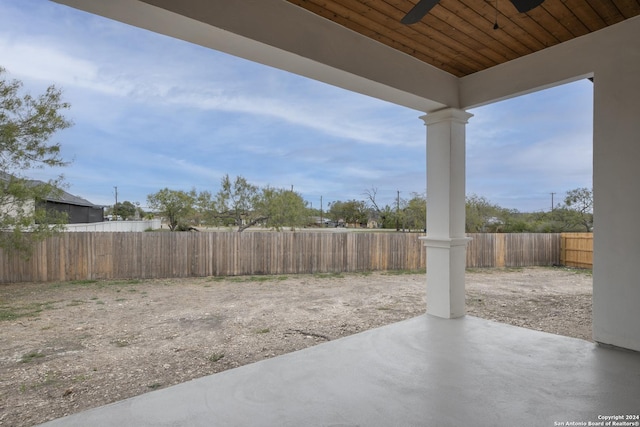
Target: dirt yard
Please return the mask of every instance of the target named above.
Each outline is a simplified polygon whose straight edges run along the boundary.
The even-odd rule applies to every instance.
[[[196,378],[423,314],[425,310],[425,280],[422,274],[371,273],[365,274],[286,276],[81,282],[0,285],[0,426],[28,426]],[[504,270],[476,270],[466,272],[468,314],[515,325],[589,340],[591,336],[591,308],[592,278],[588,273],[558,268],[527,268]]]

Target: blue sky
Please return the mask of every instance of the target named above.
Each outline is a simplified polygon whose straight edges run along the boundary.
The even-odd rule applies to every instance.
[[[422,113],[180,41],[72,9],[46,0],[0,0],[0,64],[32,94],[39,94],[51,83],[62,89],[72,107],[66,114],[75,124],[53,138],[62,144],[63,156],[73,163],[60,171],[31,171],[32,178],[45,179],[64,172],[69,192],[99,204],[109,205],[114,203],[114,187],[118,187],[118,200],[146,203],[146,196],[163,188],[217,192],[223,174],[240,175],[259,186],[292,187],[316,208],[334,200],[364,199],[364,190],[377,187],[379,203],[393,205],[398,189],[404,199],[425,191],[425,127],[419,117]],[[522,211],[549,210],[553,191],[557,203],[569,189],[592,186],[592,84],[586,80],[472,110],[474,116],[467,127],[467,194],[476,193],[501,206]]]

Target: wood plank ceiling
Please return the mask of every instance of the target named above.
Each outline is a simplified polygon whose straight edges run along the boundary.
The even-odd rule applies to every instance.
[[[471,74],[609,26],[640,14],[640,0],[545,0],[542,5],[526,13],[519,13],[509,0],[441,0],[419,23],[408,26],[399,22],[418,0],[287,0],[327,19],[459,77]],[[496,22],[499,28],[493,29]]]

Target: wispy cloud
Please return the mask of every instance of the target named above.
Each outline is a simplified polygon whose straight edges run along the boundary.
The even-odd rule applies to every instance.
[[[273,77],[275,70],[264,70],[243,81],[247,75],[246,71],[234,78],[228,70],[245,66],[253,69],[258,65],[175,40],[170,42],[185,52],[175,56],[153,56],[154,47],[161,42],[157,40],[150,47],[147,38],[141,44],[136,37],[131,37],[127,46],[114,46],[94,33],[96,50],[76,49],[67,45],[69,38],[80,38],[84,35],[73,29],[62,28],[65,32],[48,37],[40,35],[27,36],[17,41],[10,35],[0,32],[0,52],[13,73],[24,78],[55,83],[67,89],[81,90],[98,95],[118,97],[147,106],[164,105],[168,107],[228,112],[268,117],[328,135],[348,139],[358,143],[394,146],[415,146],[418,141],[410,132],[403,130],[393,118],[406,114],[406,109],[340,90],[318,82],[306,81],[300,77],[291,75]],[[135,31],[124,27],[125,32]],[[52,32],[61,31],[55,27]]]

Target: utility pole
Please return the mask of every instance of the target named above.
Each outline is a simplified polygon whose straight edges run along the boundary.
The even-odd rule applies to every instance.
[[[396,231],[398,231],[400,230],[399,223],[399,212],[400,196],[400,192],[401,191],[397,190],[397,195],[396,218]]]
[[[551,194],[551,211],[555,210],[554,209],[554,196],[556,193],[554,192],[549,193]]]
[[[321,196],[320,199],[320,221],[321,227],[324,227],[323,214],[323,196]]]
[[[117,211],[118,195],[118,191],[117,186],[114,187],[115,191],[115,202],[113,212],[113,216],[115,221],[117,221]]]

